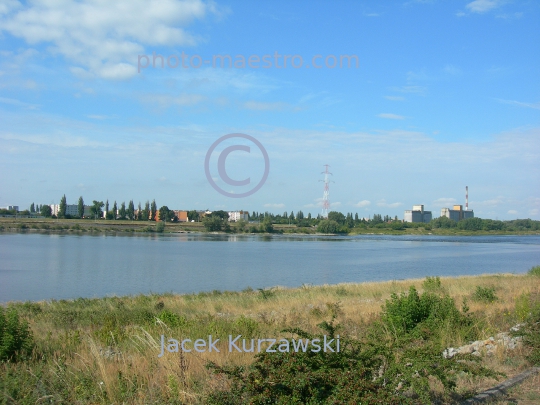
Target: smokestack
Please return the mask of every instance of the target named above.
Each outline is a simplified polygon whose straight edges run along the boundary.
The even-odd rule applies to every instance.
[[[465,210],[468,211],[468,186],[466,186],[466,197]]]

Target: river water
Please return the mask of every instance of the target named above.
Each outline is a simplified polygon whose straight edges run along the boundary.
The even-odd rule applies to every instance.
[[[439,275],[444,276],[472,275],[487,273],[523,273],[533,266],[540,265],[540,236],[469,236],[465,237],[364,235],[347,237],[222,235],[195,234],[124,236],[101,235],[16,234],[0,233],[0,302],[122,295],[171,292],[180,293],[218,290],[241,290],[247,287],[261,288],[279,285],[293,287],[306,283],[315,284],[393,280]]]

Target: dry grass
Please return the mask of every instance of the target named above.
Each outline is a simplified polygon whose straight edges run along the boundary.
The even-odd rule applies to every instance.
[[[412,284],[422,292],[423,279],[390,282],[309,286],[294,289],[276,288],[265,291],[247,291],[240,293],[228,293],[216,292],[207,294],[138,296],[89,300],[83,305],[77,319],[63,324],[55,319],[76,303],[58,301],[38,303],[43,313],[29,318],[39,349],[47,354],[45,371],[38,367],[46,376],[39,377],[59,381],[67,387],[67,393],[58,389],[57,398],[79,398],[87,394],[91,399],[83,403],[123,403],[136,404],[159,403],[199,403],[205,393],[225,387],[227,382],[209,373],[204,366],[209,359],[221,365],[228,364],[247,365],[253,361],[253,353],[229,353],[224,343],[228,334],[250,334],[255,338],[280,337],[285,327],[297,327],[313,332],[317,331],[317,324],[335,315],[342,326],[344,335],[360,338],[366,325],[380,314],[382,304],[394,293],[406,292]],[[478,325],[480,336],[487,338],[497,332],[507,330],[520,320],[515,302],[525,294],[540,294],[540,278],[522,275],[503,274],[450,278],[441,278],[442,290],[454,298],[459,308],[465,299],[471,311],[479,315],[483,321]],[[180,314],[185,322],[175,326],[169,326],[160,320],[142,325],[131,323],[109,327],[80,321],[93,312],[101,314],[116,313],[119,309],[154,308],[156,304],[175,314]],[[210,334],[222,338],[221,353],[190,353],[166,354],[158,359],[161,334],[178,340],[185,338],[205,338]],[[494,356],[485,359],[486,364],[511,376],[521,371],[526,365],[522,349],[511,352],[500,351]],[[494,287],[498,299],[491,303],[474,302],[471,298],[477,286]],[[488,388],[498,382],[494,381],[470,381],[462,379],[458,392],[466,393]],[[449,330],[444,338],[456,345],[466,342],[456,341]],[[32,365],[27,365],[28,373],[39,374]],[[107,356],[108,345],[114,354]],[[107,344],[107,331],[112,337]]]

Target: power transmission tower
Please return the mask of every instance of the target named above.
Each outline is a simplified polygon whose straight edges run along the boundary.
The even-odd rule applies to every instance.
[[[327,164],[323,166],[325,166],[325,171],[320,174],[324,174],[324,180],[318,180],[324,182],[323,202],[322,211],[322,217],[324,218],[328,218],[328,211],[330,206],[329,199],[329,184],[331,180],[329,180],[329,175],[334,175],[328,171],[329,165]]]

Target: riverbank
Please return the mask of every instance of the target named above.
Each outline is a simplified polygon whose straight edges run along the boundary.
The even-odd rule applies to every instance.
[[[526,321],[533,307],[540,304],[540,277],[531,275],[498,274],[492,275],[419,279],[387,282],[312,286],[290,289],[277,287],[261,290],[247,289],[241,292],[216,291],[181,295],[165,294],[18,303],[9,303],[30,326],[35,340],[35,349],[32,357],[13,364],[0,364],[2,391],[16,403],[23,400],[31,404],[46,397],[53,401],[87,404],[104,403],[204,403],[211,391],[231,389],[230,382],[222,374],[214,375],[205,366],[209,360],[219,365],[250,365],[254,360],[254,353],[229,352],[224,345],[229,335],[251,338],[290,338],[291,334],[282,331],[286,328],[298,328],[313,334],[320,332],[319,323],[333,319],[340,326],[339,333],[345,340],[364,341],[374,323],[380,320],[384,303],[394,295],[409,294],[412,285],[419,293],[428,292],[441,296],[448,295],[472,320],[470,332],[480,339],[486,339],[517,324]],[[167,353],[159,358],[161,335],[176,339],[207,339],[209,335],[221,339],[220,352]],[[523,347],[510,352],[500,351],[493,356],[481,357],[482,365],[511,376],[528,367],[527,348]],[[473,379],[466,373],[458,379],[458,387],[451,396],[444,396],[441,386],[434,384],[431,393],[445,404],[490,387],[497,381],[492,378]],[[437,332],[436,347],[457,347],[467,342],[467,336],[458,329],[452,328]]]
[[[15,219],[11,218],[0,218],[0,232],[41,233],[92,233],[129,234],[136,233],[140,234],[167,233],[171,234],[180,233],[207,233],[202,222],[167,223],[163,230],[159,229],[156,222],[148,221],[106,220],[31,218]],[[371,227],[363,228],[357,227],[351,229],[349,233],[339,235],[426,235],[449,236],[526,235],[540,235],[540,231],[536,230],[532,231],[521,230],[517,231],[485,230],[472,231],[453,228],[441,228],[419,227],[406,228],[399,230]],[[326,235],[316,232],[316,227],[298,227],[294,225],[274,224],[274,234],[303,235]],[[234,223],[229,233],[218,232],[224,234],[245,234]]]

